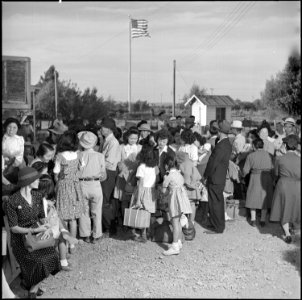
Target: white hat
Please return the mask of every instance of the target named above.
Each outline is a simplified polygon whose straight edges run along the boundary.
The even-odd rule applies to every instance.
[[[285,119],[284,124],[289,124],[295,126],[295,122],[293,118],[290,117]]]
[[[176,120],[176,117],[170,117],[169,121],[170,120],[171,121]]]
[[[231,125],[231,128],[235,128],[242,129],[243,128],[242,123],[242,122],[238,120],[234,120]]]

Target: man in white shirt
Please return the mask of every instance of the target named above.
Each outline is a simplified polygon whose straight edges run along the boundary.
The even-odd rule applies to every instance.
[[[244,149],[246,142],[245,136],[242,135],[242,128],[243,130],[242,122],[238,120],[234,120],[231,126],[232,133],[234,133],[235,137],[232,147],[232,151],[231,160],[235,162],[240,154],[241,153],[245,150]],[[236,162],[239,163],[239,161]]]

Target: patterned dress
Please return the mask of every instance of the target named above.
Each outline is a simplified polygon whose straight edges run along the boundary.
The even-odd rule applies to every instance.
[[[64,220],[73,220],[81,217],[85,210],[86,209],[82,190],[79,179],[79,174],[80,158],[78,154],[77,159],[69,160],[66,159],[59,153],[56,158],[56,162],[60,163],[61,168],[58,177],[56,198],[57,202],[57,210],[60,218]]]
[[[50,247],[30,252],[25,249],[24,244],[24,235],[11,232],[11,244],[15,257],[21,268],[22,276],[28,289],[32,286],[37,284],[47,277],[51,274],[54,275],[61,269],[59,256],[54,247]],[[42,200],[42,195],[36,191],[32,191],[32,205],[30,205],[23,197],[19,191],[11,196],[7,204],[6,209],[9,225],[11,227],[17,226],[29,228],[37,228],[39,218],[45,218]]]
[[[293,223],[299,224],[301,220],[301,159],[296,153],[292,151],[288,151],[284,156],[280,156],[276,159],[275,166],[275,176],[279,177],[274,193],[273,198],[270,220],[273,221],[280,221],[282,225],[290,222]]]
[[[163,187],[169,188],[168,203],[169,213],[171,218],[181,215],[181,213],[188,214],[192,213],[190,202],[184,185],[184,179],[179,170],[173,169],[164,177]]]

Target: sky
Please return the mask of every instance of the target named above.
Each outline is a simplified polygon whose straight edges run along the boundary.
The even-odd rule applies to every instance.
[[[228,95],[235,100],[252,101],[259,99],[267,81],[284,69],[291,51],[296,46],[300,52],[301,27],[300,1],[146,1],[134,2],[130,1],[30,2],[2,2],[2,55],[25,56],[31,57],[31,84],[36,84],[50,66],[54,65],[59,73],[59,79],[76,83],[80,90],[96,87],[99,95],[106,99],[110,96],[117,101],[127,101],[129,81],[129,19],[147,19],[150,37],[142,37],[131,39],[131,102],[138,100],[161,103],[173,102],[173,61],[176,61],[175,85],[176,103],[181,102],[184,95],[188,94],[193,84],[205,89],[209,95]]]

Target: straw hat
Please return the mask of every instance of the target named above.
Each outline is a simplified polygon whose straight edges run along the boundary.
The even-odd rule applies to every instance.
[[[138,128],[139,131],[150,131],[151,133],[151,129],[149,124],[143,123],[145,124],[141,124]]]
[[[65,124],[64,125],[62,121],[56,120],[55,120],[53,124],[53,127],[47,130],[53,133],[58,135],[62,135],[64,132],[68,130],[68,128]]]
[[[17,185],[20,187],[24,187],[29,185],[42,176],[42,174],[38,173],[39,172],[35,169],[31,167],[25,167],[21,169],[20,168],[18,175],[18,180]]]
[[[291,124],[289,125],[295,126],[296,124],[294,119],[290,117],[288,118],[286,118],[284,122],[284,126],[286,124]]]
[[[243,128],[242,123],[242,121],[238,120],[234,120],[232,123],[231,128],[243,129],[241,128]]]
[[[88,149],[93,148],[96,144],[98,139],[96,135],[90,131],[82,131],[77,134],[77,135],[79,139],[79,143],[83,148]]]

